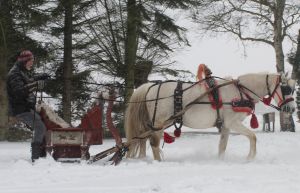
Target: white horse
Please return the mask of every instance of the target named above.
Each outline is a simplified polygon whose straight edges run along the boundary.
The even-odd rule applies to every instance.
[[[158,129],[150,137],[150,144],[152,148],[153,154],[155,160],[161,160],[160,150],[159,145],[164,129],[168,127],[173,120],[167,121],[174,113],[174,98],[168,96],[173,96],[174,90],[177,86],[177,82],[165,82],[161,84],[147,83],[141,86],[133,93],[126,111],[125,120],[125,128],[127,140],[129,141],[154,128]],[[240,75],[235,83],[229,84],[218,89],[220,95],[223,103],[231,102],[242,97],[247,99],[247,95],[255,103],[259,102],[259,98],[269,95],[270,97],[274,98],[280,109],[291,113],[295,111],[295,105],[293,101],[292,94],[295,82],[294,80],[287,80],[284,75],[272,74],[253,74]],[[219,151],[219,157],[223,159],[226,148],[229,134],[231,130],[247,137],[250,142],[250,150],[247,159],[254,159],[256,154],[256,134],[250,130],[241,123],[249,114],[245,112],[238,112],[234,111],[231,105],[223,105],[219,110],[219,116],[223,121],[223,125],[220,132]],[[214,127],[217,119],[217,111],[209,104],[195,104],[190,106],[183,115],[183,125],[196,129],[202,129]],[[203,93],[208,92],[202,82],[196,84],[190,83],[182,83],[182,89],[187,89],[183,92],[182,99],[183,108],[193,101],[202,102],[209,102],[209,98],[207,94],[199,98]],[[130,145],[127,157],[132,158],[137,157],[141,158],[146,156],[146,142],[148,138],[143,138]],[[218,86],[231,80],[219,79],[217,81]]]

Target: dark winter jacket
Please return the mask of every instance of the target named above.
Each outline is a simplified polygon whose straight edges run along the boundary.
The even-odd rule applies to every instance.
[[[17,62],[8,73],[7,82],[7,90],[9,102],[9,114],[13,116],[26,112],[29,112],[30,110],[35,108],[35,103],[36,101],[34,93],[29,91],[29,90],[26,85],[35,81],[34,77],[33,77],[29,71],[25,68],[24,63],[20,62]]]

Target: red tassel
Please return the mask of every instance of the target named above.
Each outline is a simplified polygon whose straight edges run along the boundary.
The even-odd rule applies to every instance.
[[[181,133],[181,129],[175,129],[174,132],[174,136],[176,137],[180,137]]]
[[[175,141],[175,137],[170,136],[168,133],[164,132],[164,142],[169,144],[174,142]]]
[[[269,106],[271,102],[272,98],[269,96],[268,97],[264,97],[263,100],[263,102],[264,104]]]
[[[258,128],[259,125],[258,122],[257,118],[255,114],[252,114],[251,121],[250,119],[250,124],[251,128],[255,129]]]

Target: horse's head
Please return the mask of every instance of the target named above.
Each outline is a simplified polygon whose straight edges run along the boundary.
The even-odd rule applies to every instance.
[[[282,74],[278,76],[276,83],[275,88],[272,94],[271,95],[275,100],[280,108],[282,112],[293,113],[295,110],[295,105],[293,96],[295,85],[295,80],[287,78],[287,74]]]

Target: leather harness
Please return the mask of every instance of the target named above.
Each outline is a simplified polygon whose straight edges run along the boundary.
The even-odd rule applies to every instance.
[[[216,107],[222,107],[222,105],[230,105],[233,107],[247,107],[253,110],[255,106],[253,98],[247,93],[244,91],[248,91],[258,97],[260,97],[252,91],[246,87],[240,84],[236,81],[230,82],[236,86],[240,94],[240,100],[234,100],[230,102],[222,102],[222,104],[217,104],[220,102],[218,88],[219,88],[225,85],[216,85],[214,77],[210,77],[199,81],[184,89],[182,89],[182,83],[190,83],[192,82],[174,81],[164,81],[166,82],[158,81],[156,82],[148,88],[147,95],[150,89],[158,84],[158,90],[156,95],[154,111],[151,124],[149,124],[152,130],[161,130],[161,128],[154,128],[155,121],[158,102],[159,100],[164,98],[159,98],[160,89],[162,84],[168,82],[177,82],[177,85],[174,91],[174,95],[169,97],[174,97],[174,112],[173,116],[168,119],[169,121],[172,117],[174,119],[172,124],[169,127],[173,125],[177,129],[175,130],[180,130],[183,124],[182,117],[184,113],[180,113],[186,109],[186,106],[183,110],[182,102],[182,98],[183,92],[187,90],[193,86],[202,82],[202,81],[206,81],[209,87],[208,90],[210,91],[206,94],[212,94]],[[217,113],[217,117],[215,125],[218,129],[221,129],[223,125],[223,121],[220,115],[220,108],[216,108]],[[271,94],[268,81],[268,76],[267,74],[266,81],[269,96],[273,96],[279,84],[278,82]],[[195,104],[212,104],[211,100],[206,102],[193,101],[193,102],[187,105],[188,106]],[[271,104],[269,105],[277,110],[280,110],[280,108]],[[290,101],[289,99],[286,103]],[[223,80],[225,79],[219,78]],[[166,98],[168,97],[163,97]],[[152,101],[154,100],[149,100]]]

